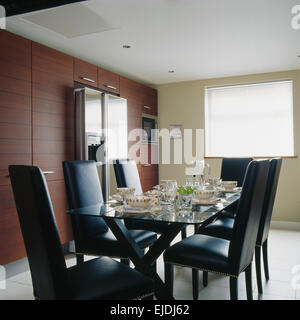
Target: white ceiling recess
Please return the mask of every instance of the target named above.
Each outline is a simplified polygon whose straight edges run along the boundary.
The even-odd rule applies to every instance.
[[[156,84],[257,73],[296,69],[300,69],[300,30],[295,30],[291,27],[292,9],[299,1],[293,0],[181,0],[92,0],[84,2],[7,18],[7,30],[39,42],[126,76],[150,84]],[[130,45],[131,49],[124,49],[123,44]],[[172,69],[175,73],[168,73]]]
[[[113,26],[98,14],[81,3],[75,3],[77,4],[72,4],[54,8],[40,12],[28,14],[22,18],[23,19],[37,25],[55,32],[68,38],[72,38],[97,33],[113,30],[118,28]]]

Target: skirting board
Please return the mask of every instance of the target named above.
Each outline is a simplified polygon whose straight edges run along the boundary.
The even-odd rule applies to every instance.
[[[6,273],[6,279],[8,279],[18,274],[25,272],[29,270],[29,266],[27,257],[24,258],[10,263],[9,263],[5,265],[4,266]],[[69,243],[67,243],[62,245],[63,252],[65,255],[69,253]]]
[[[282,221],[271,221],[271,229],[278,229],[289,230],[300,231],[300,222],[296,222]]]

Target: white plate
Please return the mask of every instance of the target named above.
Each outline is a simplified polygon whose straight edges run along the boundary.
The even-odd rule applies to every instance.
[[[213,198],[215,199],[205,200],[193,199],[193,203],[199,205],[213,205],[217,203],[220,199],[218,198]]]
[[[240,187],[235,187],[237,188],[233,188],[232,190],[227,190],[225,189],[220,191],[222,191],[226,193],[234,193],[241,192],[242,188]]]
[[[160,207],[156,205],[148,209],[141,209],[133,208],[125,206],[123,206],[115,207],[114,210],[120,212],[120,213],[129,214],[146,214],[146,213],[150,214],[160,210]]]

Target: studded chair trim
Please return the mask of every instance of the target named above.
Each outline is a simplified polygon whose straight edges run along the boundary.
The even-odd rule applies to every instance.
[[[177,265],[182,267],[186,267],[203,271],[219,274],[232,277],[238,278],[239,275],[237,275],[226,273],[221,272],[204,268],[193,267],[189,265],[185,265],[177,263],[169,262],[165,262],[166,264]],[[244,272],[252,262],[252,261],[240,272],[240,273]]]

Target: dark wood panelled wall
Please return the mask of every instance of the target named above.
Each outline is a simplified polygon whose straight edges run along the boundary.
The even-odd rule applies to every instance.
[[[49,189],[54,208],[62,243],[66,243],[73,238],[70,221],[66,213],[67,205],[62,169],[62,160],[74,160],[74,113],[73,90],[75,81],[118,95],[127,99],[128,114],[128,130],[141,127],[141,121],[142,113],[157,115],[157,94],[156,90],[53,49],[0,29],[0,179],[0,266],[26,256],[25,250],[13,198],[7,169],[9,164],[35,165],[53,173],[46,175]],[[145,192],[158,182],[158,165],[145,166],[141,163],[138,166],[143,188]],[[141,145],[141,152],[147,148],[151,148],[147,145]]]
[[[44,171],[52,171],[53,173],[46,175],[48,186],[52,201],[62,242],[64,243],[72,240],[72,235],[71,226],[66,211],[68,208],[63,177],[62,166],[62,160],[74,160],[74,134],[73,73],[73,58],[62,53],[34,42],[32,42],[32,130],[33,164],[40,167]]]
[[[0,68],[0,165],[0,265],[25,256],[25,252],[22,237],[20,231],[8,174],[8,164],[21,164],[30,165],[32,164],[31,102],[31,42],[17,36],[1,31]]]

